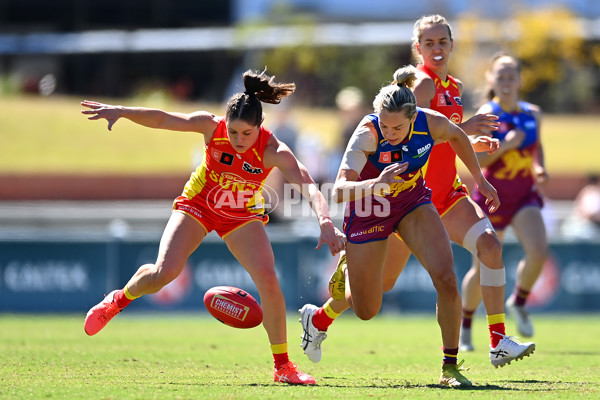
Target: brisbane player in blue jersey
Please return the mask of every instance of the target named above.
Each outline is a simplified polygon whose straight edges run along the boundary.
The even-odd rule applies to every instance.
[[[346,298],[359,318],[366,320],[373,318],[381,309],[383,289],[383,272],[388,236],[395,233],[401,236],[412,252],[427,270],[437,291],[438,322],[441,328],[444,351],[443,358],[442,373],[438,383],[449,386],[468,387],[472,384],[461,372],[457,359],[461,312],[461,301],[455,274],[449,237],[431,200],[431,191],[425,185],[422,168],[428,159],[434,144],[447,141],[465,164],[487,199],[487,206],[493,213],[500,204],[494,188],[484,179],[471,144],[463,130],[436,111],[418,108],[415,96],[411,89],[416,78],[417,70],[410,65],[395,71],[393,83],[382,88],[373,103],[375,113],[366,116],[357,127],[345,151],[333,191],[336,202],[348,202],[343,226],[347,239],[346,252],[349,289]]]
[[[486,177],[497,189],[503,205],[497,213],[487,216],[501,239],[504,235],[504,229],[511,225],[523,248],[525,256],[518,265],[515,291],[507,300],[506,307],[516,320],[518,333],[524,337],[533,337],[534,330],[525,307],[527,298],[541,272],[548,253],[548,246],[546,232],[541,212],[543,201],[537,186],[546,183],[548,177],[544,164],[543,150],[540,138],[541,109],[537,106],[520,100],[519,91],[521,84],[521,67],[519,61],[511,56],[501,54],[494,57],[490,69],[486,75],[489,87],[488,102],[479,109],[480,113],[490,112],[498,116],[500,125],[498,131],[489,133],[501,141],[501,147],[496,153],[478,155]],[[466,310],[476,310],[481,298],[479,284],[479,264],[476,259],[472,268],[467,274],[463,283],[463,305]],[[476,190],[472,193],[472,197],[480,206],[485,200],[485,195]]]

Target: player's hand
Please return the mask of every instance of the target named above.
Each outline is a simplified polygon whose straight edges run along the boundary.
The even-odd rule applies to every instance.
[[[408,162],[403,163],[396,163],[389,165],[383,169],[378,178],[376,178],[374,187],[373,188],[374,194],[378,195],[382,195],[389,192],[389,185],[393,183],[401,183],[405,181],[396,177],[408,169]]]
[[[477,135],[492,136],[492,131],[497,131],[499,126],[498,116],[491,114],[477,114],[472,117],[466,121],[459,124],[459,127],[464,130],[467,135]]]
[[[113,124],[119,119],[120,115],[120,109],[123,107],[110,105],[92,101],[84,100],[81,104],[82,106],[90,108],[90,110],[82,110],[81,113],[85,115],[91,115],[87,118],[90,120],[96,120],[104,118],[108,121],[108,130],[111,131]]]
[[[480,182],[477,182],[478,188],[480,193],[486,197],[485,205],[486,204],[490,213],[497,211],[500,205],[500,201],[496,190],[486,179],[482,177]]]
[[[329,220],[321,224],[321,232],[316,249],[320,249],[325,242],[329,246],[331,254],[334,255],[345,249],[346,237],[338,228],[334,227],[333,223]]]
[[[486,152],[490,155],[500,148],[500,140],[486,136],[478,136],[470,139],[473,148],[475,152]]]

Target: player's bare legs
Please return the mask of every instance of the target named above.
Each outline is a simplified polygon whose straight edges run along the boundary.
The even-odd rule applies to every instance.
[[[275,270],[274,254],[262,221],[251,221],[223,237],[230,251],[251,276],[259,293],[263,310],[263,325],[267,333],[273,354],[274,362],[274,381],[282,383],[315,385],[316,381],[313,377],[298,370],[295,365],[289,360],[286,327],[286,316],[285,299],[280,287]]]
[[[274,257],[271,245],[263,225],[261,221],[253,221],[230,233],[224,240],[231,252],[252,277],[259,293],[264,315],[263,325],[271,343],[287,343],[286,332],[286,321],[285,300],[279,284],[275,270]]]
[[[441,222],[435,208],[430,203],[417,208],[401,220],[398,228],[398,232],[412,252],[429,273],[437,293],[437,315],[442,334],[443,346],[448,349],[458,349],[461,314],[461,302],[454,270],[453,255],[448,235]]]
[[[161,239],[156,263],[142,265],[130,279],[126,286],[131,294],[136,297],[157,292],[177,277],[183,269],[188,258],[199,246],[207,233],[201,224],[189,215],[179,212],[172,212]]]
[[[472,265],[465,275],[463,279],[461,287],[462,293],[463,309],[470,310],[475,310],[481,302],[482,298],[482,288],[480,282],[480,271],[479,267],[480,263],[479,259],[472,257]],[[496,235],[501,243],[503,243],[504,231],[496,231]]]
[[[379,311],[382,305],[383,285],[382,286],[383,269],[386,251],[386,241],[382,240],[358,244],[349,242],[346,247],[347,267],[347,273],[346,299],[353,309],[355,313],[360,319],[365,320],[373,318]]]
[[[442,221],[452,241],[456,243],[462,244],[468,230],[479,221],[486,218],[484,212],[469,198],[465,198],[457,203],[442,217]],[[504,268],[502,256],[502,245],[497,235],[493,232],[485,232],[478,238],[476,243],[478,260],[484,263],[489,269],[498,270]],[[466,306],[475,304],[475,307],[466,309],[475,309],[482,297],[488,315],[500,314],[504,312],[505,285],[499,286],[481,286],[477,284],[481,288],[472,288],[473,299],[468,299]],[[479,276],[477,276],[477,283],[479,283]]]
[[[412,253],[403,240],[395,234],[388,236],[387,243],[387,255],[385,260],[383,276],[383,291],[386,292],[390,291],[394,286],[398,278],[404,269]]]
[[[393,234],[388,237],[386,246],[387,252],[384,263],[383,270],[383,292],[390,291],[394,286],[399,276],[405,267],[411,253],[406,245],[397,235]],[[332,309],[339,315],[351,307],[346,299],[338,300],[330,299],[328,302]],[[349,285],[346,281],[346,289],[349,293]]]
[[[199,245],[206,235],[205,229],[191,217],[179,212],[173,212],[166,226],[161,239],[158,256],[155,263],[142,265],[132,277],[123,289],[113,291],[102,301],[88,311],[84,324],[84,330],[89,335],[94,335],[104,328],[109,321],[134,299],[146,294],[155,293],[178,276],[182,271],[189,256]]]
[[[539,207],[525,207],[515,215],[511,224],[516,235],[524,250],[525,256],[520,262],[517,269],[517,273],[516,286],[514,292],[507,301],[507,307],[516,320],[518,329],[520,334],[525,337],[533,336],[534,332],[533,327],[525,307],[527,296],[533,287],[541,272],[548,255],[548,246],[545,228]]]
[[[512,224],[513,229],[523,248],[525,254],[525,258],[519,265],[517,272],[517,281],[520,287],[528,291],[532,289],[541,272],[548,255],[548,244],[544,222],[539,208],[535,207],[525,207],[518,212],[513,219]]]

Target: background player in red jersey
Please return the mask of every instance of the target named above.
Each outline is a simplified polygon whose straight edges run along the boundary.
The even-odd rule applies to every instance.
[[[467,189],[461,182],[456,170],[456,154],[448,143],[441,143],[434,146],[428,163],[425,167],[425,183],[432,191],[432,200],[452,241],[461,245],[482,261],[481,289],[487,314],[490,339],[489,361],[496,367],[504,365],[532,353],[536,347],[534,343],[521,344],[505,335],[504,293],[505,283],[505,272],[502,257],[502,246],[484,212],[468,195]],[[467,121],[462,123],[463,111],[461,99],[462,83],[448,74],[448,64],[454,45],[451,29],[445,18],[439,15],[424,16],[414,24],[413,47],[415,58],[419,59],[417,80],[413,89],[419,106],[436,110],[458,125],[468,134],[473,135],[471,142],[476,151],[496,151],[497,142],[486,136],[479,136],[497,127],[496,116],[483,113],[479,113]],[[337,316],[350,306],[343,297],[346,285],[344,252],[342,253],[338,267],[330,282],[331,298],[320,308],[306,304],[301,311],[305,338],[314,338],[315,344],[308,340],[303,340],[302,346],[309,359],[317,362],[321,357],[320,345],[326,336],[325,331]],[[411,253],[400,237],[392,235],[388,238],[387,254],[384,271],[383,291],[391,290],[407,262]],[[446,350],[450,353],[457,354],[459,348]],[[463,346],[462,350],[473,350]]]
[[[93,335],[105,327],[110,320],[133,300],[143,295],[157,292],[181,273],[187,259],[202,242],[208,232],[215,230],[223,239],[231,252],[251,276],[259,292],[264,313],[263,325],[267,333],[273,354],[275,382],[295,384],[316,384],[313,377],[297,370],[295,365],[289,361],[287,349],[285,300],[275,272],[273,251],[264,227],[269,218],[265,214],[261,195],[262,184],[273,167],[277,167],[289,182],[296,185],[308,200],[317,216],[321,230],[317,248],[327,242],[333,255],[344,248],[344,235],[332,224],[326,202],[307,170],[295,157],[288,147],[262,125],[264,117],[261,102],[277,103],[296,89],[294,83],[279,84],[264,73],[248,71],[243,74],[245,92],[233,95],[227,104],[225,117],[221,117],[202,111],[187,114],[168,112],[156,109],[123,107],[85,101],[81,104],[91,109],[82,111],[92,120],[107,119],[109,131],[119,118],[125,118],[144,126],[169,130],[197,132],[204,135],[205,151],[203,162],[190,177],[182,195],[175,200],[172,213],[161,240],[156,263],[142,265],[123,289],[113,291],[89,311],[85,320],[84,329],[88,335]]]
[[[528,296],[540,274],[548,253],[548,245],[545,227],[541,212],[543,204],[542,196],[537,189],[537,184],[544,184],[548,178],[544,163],[543,150],[540,138],[541,111],[538,106],[519,100],[519,91],[521,84],[520,64],[515,58],[507,55],[494,56],[490,69],[486,75],[489,87],[487,103],[480,108],[478,112],[486,113],[491,112],[499,116],[500,128],[492,134],[501,141],[501,147],[497,153],[479,156],[485,174],[497,187],[503,203],[502,208],[489,218],[501,239],[504,234],[504,229],[511,225],[524,250],[525,256],[518,265],[516,284],[513,294],[507,299],[506,306],[516,320],[519,333],[526,338],[534,335],[533,326],[524,307]],[[465,278],[463,289],[463,304],[465,310],[475,310],[480,301],[479,280],[480,269],[478,260],[474,260],[474,265]],[[480,205],[484,199],[479,191],[474,191],[472,196]]]

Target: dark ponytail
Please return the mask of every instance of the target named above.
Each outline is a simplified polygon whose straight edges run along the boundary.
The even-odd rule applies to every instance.
[[[274,78],[266,75],[265,71],[261,72],[250,70],[246,71],[243,75],[243,83],[246,90],[242,93],[238,93],[232,96],[227,104],[226,111],[226,117],[227,121],[239,119],[256,126],[260,125],[263,119],[262,102],[273,104],[279,104],[282,99],[295,91],[295,83],[275,83]]]

